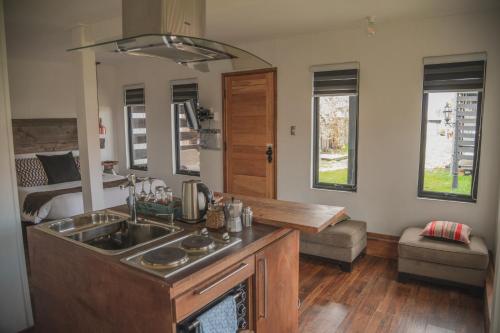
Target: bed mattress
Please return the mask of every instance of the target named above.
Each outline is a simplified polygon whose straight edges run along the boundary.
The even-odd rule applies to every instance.
[[[19,204],[21,208],[21,220],[36,223],[48,219],[52,220],[65,218],[83,213],[83,201],[81,192],[64,194],[56,196],[42,206],[36,214],[32,215],[26,213],[22,211],[23,204],[28,194],[36,192],[51,191],[82,186],[80,181],[74,181],[57,184],[28,187],[18,187],[19,200]],[[103,188],[104,208],[109,208],[125,204],[128,196],[128,191],[120,189],[120,187]],[[103,182],[109,182],[124,179],[124,177],[119,175],[103,174]],[[164,182],[160,180],[155,180],[152,186],[154,192],[155,186],[165,186]],[[145,182],[145,190],[149,192],[149,183]]]

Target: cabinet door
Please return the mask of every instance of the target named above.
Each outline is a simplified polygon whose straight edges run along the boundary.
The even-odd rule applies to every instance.
[[[286,236],[274,242],[256,254],[256,290],[255,294],[256,302],[256,329],[257,333],[292,333],[298,331],[298,305],[299,251],[299,231],[292,231]]]

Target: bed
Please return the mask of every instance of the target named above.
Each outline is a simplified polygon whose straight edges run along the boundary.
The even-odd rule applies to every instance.
[[[55,196],[42,205],[33,215],[23,209],[26,200],[30,194],[44,192],[52,192],[67,189],[72,189],[81,187],[81,181],[75,181],[49,185],[43,185],[28,187],[18,187],[19,201],[21,209],[21,220],[37,224],[45,220],[52,220],[65,218],[83,213],[83,207],[82,192],[67,193]],[[120,184],[126,183],[126,178],[122,176],[103,173],[103,183],[104,187],[103,192],[105,208],[113,207],[125,204],[129,192],[120,188]],[[164,186],[163,180],[155,179],[152,184],[153,192],[157,186]],[[145,191],[149,192],[149,181],[144,184]],[[106,187],[107,184],[116,185],[114,186]]]
[[[80,177],[80,164],[78,151],[76,119],[70,118],[66,119],[13,119],[13,127],[16,171],[17,175],[19,202],[21,210],[21,222],[28,224],[36,224],[44,221],[65,218],[83,213],[83,202]],[[74,162],[75,171],[78,176],[76,181],[59,181],[55,183],[49,176],[40,158],[53,155],[69,155]],[[119,187],[127,182],[124,176],[103,173],[104,209],[125,204],[128,194],[128,190],[123,190]],[[162,180],[154,180],[152,184],[153,193],[157,186],[166,186]],[[149,182],[144,183],[144,189],[149,192]]]

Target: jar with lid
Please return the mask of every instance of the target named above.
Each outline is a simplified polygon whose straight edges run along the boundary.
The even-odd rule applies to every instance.
[[[246,206],[248,207],[245,207],[242,214],[242,218],[243,226],[246,227],[250,227],[252,226],[253,218],[253,212],[250,206]]]

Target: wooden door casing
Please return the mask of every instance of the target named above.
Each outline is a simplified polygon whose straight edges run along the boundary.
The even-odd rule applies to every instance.
[[[298,332],[298,313],[299,291],[299,231],[293,230],[289,234],[269,245],[260,251],[256,253],[255,258],[255,313],[256,333],[262,333],[272,332],[275,333],[294,333]]]
[[[255,71],[223,74],[223,102],[224,112],[223,116],[224,140],[224,192],[230,193],[269,198],[276,198],[276,159],[277,155],[276,138],[276,68]],[[268,162],[268,157],[266,153],[268,145],[272,145],[272,162]]]

